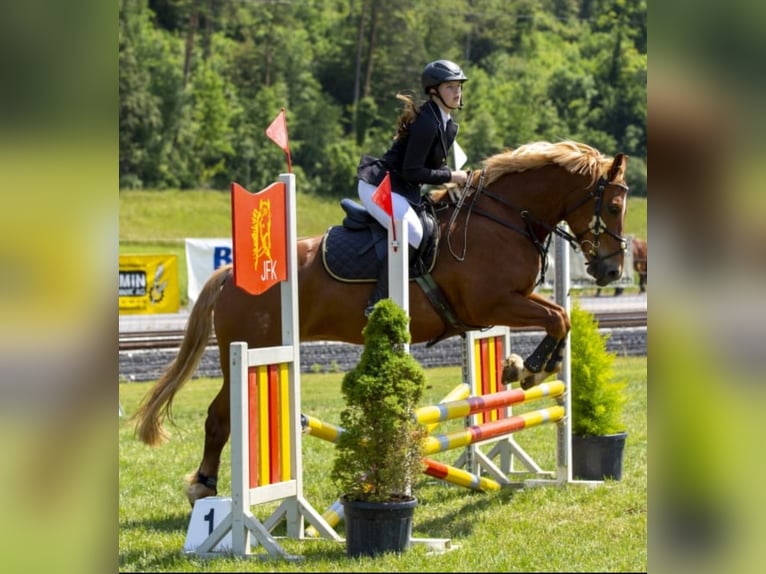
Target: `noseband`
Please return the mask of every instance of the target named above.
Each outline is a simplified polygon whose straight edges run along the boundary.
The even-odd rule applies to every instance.
[[[599,262],[624,252],[627,250],[627,243],[626,239],[609,229],[604,223],[601,217],[601,213],[603,206],[603,195],[607,185],[610,183],[603,177],[598,182],[595,191],[592,191],[573,207],[565,213],[564,218],[586,203],[591,199],[595,197],[594,215],[587,229],[579,233],[575,233],[573,240],[568,241],[577,250],[575,243],[583,248],[583,252],[589,256],[589,262],[594,261]],[[602,232],[611,236],[619,242],[620,248],[609,254],[602,257],[598,257],[598,249],[600,246],[600,236]],[[588,241],[590,248],[586,251],[583,246],[584,240],[582,239],[589,231],[594,237],[593,241]],[[612,183],[611,185],[619,186],[627,192],[630,190],[627,185],[620,183]]]

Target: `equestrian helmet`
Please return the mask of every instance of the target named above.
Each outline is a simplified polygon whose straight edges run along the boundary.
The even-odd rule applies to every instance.
[[[463,82],[468,80],[459,66],[452,61],[441,59],[429,63],[425,66],[421,76],[421,81],[425,94],[428,94],[430,88],[435,87],[442,83],[450,81],[459,81]]]

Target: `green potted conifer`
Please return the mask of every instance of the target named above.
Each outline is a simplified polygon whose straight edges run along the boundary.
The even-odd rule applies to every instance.
[[[593,314],[585,310],[575,301],[570,312],[571,326],[570,336],[571,354],[572,470],[573,477],[588,480],[621,479],[624,447],[627,436],[623,420],[623,413],[626,400],[625,382],[615,380],[613,369],[615,354],[608,352],[606,345],[609,335],[599,333],[598,324]]]
[[[336,454],[331,476],[339,490],[344,510],[347,554],[351,556],[373,556],[388,551],[400,552],[409,548],[412,530],[412,519],[417,500],[412,493],[413,484],[423,471],[422,444],[427,432],[424,426],[414,420],[413,413],[422,398],[426,380],[423,368],[407,351],[406,346],[411,340],[408,315],[390,298],[377,303],[363,331],[364,347],[359,364],[343,377],[342,390],[346,405],[339,417],[344,430],[336,445]]]

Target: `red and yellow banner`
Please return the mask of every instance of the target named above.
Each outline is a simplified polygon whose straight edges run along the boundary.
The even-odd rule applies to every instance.
[[[177,256],[173,254],[159,254],[155,255],[119,255],[119,312],[124,314],[139,313],[151,314],[156,313],[177,313],[180,307]]]
[[[286,220],[286,187],[284,183],[278,182],[257,193],[253,194],[237,183],[231,183],[233,240],[234,280],[237,286],[254,295],[262,293],[277,283],[287,279],[287,243]]]

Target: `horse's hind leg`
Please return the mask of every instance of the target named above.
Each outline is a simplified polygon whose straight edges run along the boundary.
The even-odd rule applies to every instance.
[[[187,483],[186,493],[191,505],[198,499],[217,495],[217,481],[222,451],[230,435],[230,409],[228,384],[224,385],[209,407],[205,425],[205,440],[203,457],[198,470],[187,476]]]

